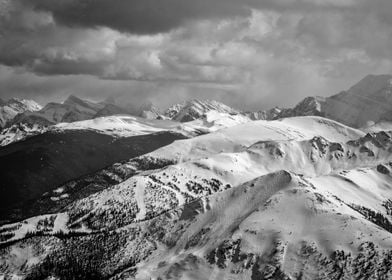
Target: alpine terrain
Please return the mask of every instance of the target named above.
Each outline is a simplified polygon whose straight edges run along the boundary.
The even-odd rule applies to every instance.
[[[392,75],[369,75],[348,90],[327,98],[308,97],[292,109],[277,108],[256,112],[243,112],[216,101],[195,99],[176,104],[164,111],[149,103],[142,106],[136,115],[114,104],[90,102],[71,96],[63,103],[50,103],[41,109],[21,112],[1,131],[0,166],[0,276],[4,279],[312,279],[392,279]]]

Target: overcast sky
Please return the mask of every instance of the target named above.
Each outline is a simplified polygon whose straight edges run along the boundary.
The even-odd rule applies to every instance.
[[[140,103],[149,100],[162,106],[190,98],[207,98],[219,100],[242,109],[264,109],[275,105],[289,106],[310,95],[329,96],[349,87],[368,74],[392,73],[392,0],[149,0],[0,0],[0,97],[4,99],[15,96],[35,99],[40,102],[61,101],[70,94],[94,100],[100,100],[112,95],[126,102]]]

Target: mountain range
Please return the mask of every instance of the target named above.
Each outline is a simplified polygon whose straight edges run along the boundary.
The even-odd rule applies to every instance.
[[[49,103],[44,108],[24,109],[9,119],[1,133],[0,173],[0,274],[18,279],[370,279],[392,279],[392,109],[391,105],[392,75],[369,75],[348,90],[329,97],[308,97],[292,108],[277,108],[256,112],[243,112],[213,100],[189,100],[162,111],[149,102],[133,112],[107,101],[95,103],[72,96],[62,103]]]
[[[160,109],[150,102],[143,104],[139,109],[134,110],[116,105],[112,99],[97,103],[81,99],[71,94],[63,103],[52,102],[43,107],[31,100],[13,98],[6,102],[2,101],[0,105],[0,119],[2,128],[16,123],[33,124],[54,124],[62,122],[71,122],[118,114],[129,114],[150,119],[170,119],[176,121],[185,122],[199,119],[206,113],[210,111],[232,114],[242,114],[253,120],[263,119],[270,120],[288,117],[312,115],[327,117],[353,127],[362,127],[374,123],[392,120],[390,107],[392,98],[392,75],[369,75],[347,90],[330,97],[322,97],[314,96],[305,98],[292,108],[281,108],[277,107],[267,110],[255,112],[244,112],[240,111],[214,100],[191,100],[173,105],[164,111]]]

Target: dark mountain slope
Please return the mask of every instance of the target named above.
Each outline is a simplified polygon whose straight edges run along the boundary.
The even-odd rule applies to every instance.
[[[158,148],[171,143],[175,140],[186,138],[182,135],[170,132],[165,132],[117,139],[111,136],[88,131],[72,131],[62,132],[64,133],[49,132],[29,138],[24,141],[9,145],[0,149],[0,167],[1,171],[0,178],[0,221],[7,216],[7,209],[15,208],[19,204],[39,198],[45,193],[68,181],[96,171],[116,162],[138,156],[152,151]]]

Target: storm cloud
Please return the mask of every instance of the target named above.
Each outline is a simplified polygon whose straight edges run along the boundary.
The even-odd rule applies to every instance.
[[[161,101],[163,96],[166,103],[177,102],[183,99],[200,97],[218,99],[243,109],[260,109],[275,105],[288,106],[309,95],[330,95],[348,87],[366,75],[392,72],[392,2],[388,0],[367,1],[363,0],[205,0],[195,1],[173,0],[115,0],[111,1],[99,0],[0,0],[0,62],[1,66],[0,97],[18,96],[43,99],[63,99],[68,94],[100,99],[113,95],[140,101],[144,99]]]

